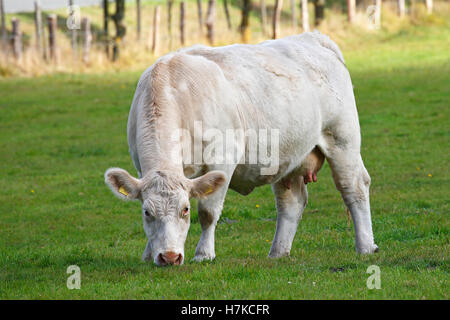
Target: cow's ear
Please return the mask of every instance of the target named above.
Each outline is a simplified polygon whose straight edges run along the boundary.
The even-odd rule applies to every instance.
[[[140,180],[133,177],[125,170],[118,168],[109,168],[105,173],[105,181],[114,194],[119,198],[123,200],[135,200],[140,198],[141,194],[141,185]]]
[[[192,186],[190,192],[190,197],[201,198],[205,198],[212,194],[223,186],[226,180],[226,176],[224,172],[220,171],[211,171],[200,177],[192,180]]]

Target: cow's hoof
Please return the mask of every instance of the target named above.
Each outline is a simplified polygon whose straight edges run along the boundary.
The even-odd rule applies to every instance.
[[[271,251],[268,256],[268,258],[275,258],[273,259],[279,258],[286,257],[290,255],[290,252],[273,252]]]
[[[365,248],[357,248],[357,252],[360,254],[372,254],[380,251],[379,250],[378,245],[374,244],[369,247]]]
[[[208,255],[198,254],[193,257],[191,261],[195,262],[210,261],[214,260],[215,259],[215,255]]]

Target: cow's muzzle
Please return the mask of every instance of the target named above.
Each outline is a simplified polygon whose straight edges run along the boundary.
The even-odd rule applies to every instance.
[[[163,253],[160,253],[157,258],[157,264],[161,266],[174,265],[179,265],[181,264],[183,260],[183,255],[180,253],[176,253],[171,251]]]

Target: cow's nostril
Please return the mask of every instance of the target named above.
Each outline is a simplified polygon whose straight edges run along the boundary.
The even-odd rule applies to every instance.
[[[161,252],[158,256],[158,263],[160,266],[164,266],[168,264],[168,263],[165,259],[163,254]]]
[[[176,265],[180,265],[182,261],[182,254],[179,254],[177,259],[176,260],[174,264]]]

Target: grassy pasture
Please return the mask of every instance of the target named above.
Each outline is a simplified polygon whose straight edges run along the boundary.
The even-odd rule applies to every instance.
[[[126,123],[130,104],[140,72],[76,75],[59,74],[30,79],[18,78],[0,80],[0,189],[0,283],[0,298],[67,299],[184,299],[449,299],[449,165],[450,35],[448,27],[411,28],[397,33],[370,36],[359,46],[345,47],[344,53],[354,84],[363,137],[362,151],[366,166],[372,178],[371,201],[375,238],[381,252],[371,256],[355,255],[352,225],[347,219],[343,203],[333,184],[328,164],[319,173],[319,182],[309,186],[309,203],[298,229],[290,257],[274,260],[266,259],[275,229],[276,214],[274,200],[269,186],[259,188],[246,198],[229,190],[222,217],[216,232],[216,261],[197,263],[190,262],[200,235],[200,228],[194,207],[191,226],[186,244],[186,262],[182,267],[160,268],[139,260],[146,242],[141,223],[139,204],[122,202],[115,198],[103,182],[103,172],[110,166],[122,167],[134,173],[126,141]],[[68,290],[66,268],[74,263],[82,269],[81,290]],[[381,268],[381,290],[367,290],[367,267],[374,264]]]

